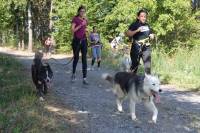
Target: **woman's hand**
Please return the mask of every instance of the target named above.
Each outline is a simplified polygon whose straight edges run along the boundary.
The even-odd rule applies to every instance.
[[[86,26],[87,23],[86,20],[83,20],[81,24],[81,28],[83,26]]]
[[[123,34],[126,35],[127,37],[131,37],[139,32],[141,32],[141,27],[137,28],[139,29],[132,31],[133,30],[129,30]]]
[[[135,31],[137,32],[141,32],[142,28],[140,27]]]
[[[86,22],[82,22],[81,24],[76,27],[76,24],[74,23],[72,23],[72,29],[71,27],[72,33],[74,33],[79,30],[82,26],[86,25]]]
[[[149,36],[151,40],[152,38],[152,41],[155,37],[155,35],[154,34],[150,34]]]

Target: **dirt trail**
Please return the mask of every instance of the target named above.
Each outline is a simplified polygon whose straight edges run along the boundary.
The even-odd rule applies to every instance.
[[[82,84],[82,75],[80,62],[78,65],[77,76],[78,80],[73,84],[70,82],[71,70],[71,64],[68,66],[63,66],[52,60],[49,61],[54,72],[54,81],[53,88],[50,92],[51,94],[56,96],[57,99],[69,109],[73,111],[73,115],[76,119],[77,129],[72,131],[79,133],[147,133],[200,133],[200,92],[194,92],[178,91],[172,86],[163,85],[162,88],[164,90],[161,96],[161,103],[156,105],[159,111],[157,124],[155,125],[147,122],[151,117],[151,115],[142,104],[136,105],[136,114],[140,122],[133,122],[131,119],[129,113],[128,104],[127,100],[124,104],[124,113],[118,113],[116,107],[115,98],[110,89],[111,85],[101,79],[101,75],[106,72],[113,73],[113,71],[104,68],[99,71],[88,71],[88,80],[90,83],[89,87]],[[4,53],[13,55],[23,63],[25,67],[29,70],[32,62],[33,54],[28,54],[25,52],[20,52],[3,48],[0,48],[0,53]],[[54,55],[51,57],[58,59],[59,63],[66,63],[67,55]],[[65,111],[61,111],[62,114]]]

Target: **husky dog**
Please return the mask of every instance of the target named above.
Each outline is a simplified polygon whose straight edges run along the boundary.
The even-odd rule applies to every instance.
[[[153,123],[156,123],[157,119],[158,111],[153,101],[153,97],[155,97],[157,101],[158,99],[159,101],[159,92],[163,91],[160,88],[160,82],[158,78],[158,77],[150,75],[145,74],[145,76],[140,76],[132,73],[124,72],[117,72],[114,77],[108,74],[104,74],[102,75],[103,79],[104,79],[110,82],[113,86],[113,88],[112,89],[114,94],[116,95],[117,99],[116,99],[118,111],[123,112],[122,103],[126,96],[130,101],[130,109],[132,120],[137,120],[135,112],[135,104],[139,102],[144,102],[145,106],[153,113],[152,120]]]
[[[51,82],[53,77],[53,72],[50,66],[46,61],[46,63],[42,63],[43,53],[39,51],[35,53],[35,58],[34,56],[32,67],[31,65],[32,78],[33,82],[35,85],[38,92],[37,92],[39,96],[41,101],[43,101],[44,100],[43,95],[47,93],[47,91],[50,87]]]
[[[124,55],[121,59],[120,64],[121,62],[120,70],[126,72],[130,72],[131,63],[131,59],[129,55],[125,54]]]
[[[110,44],[112,49],[113,47],[115,50],[118,46],[119,45],[123,42],[123,40],[124,34],[122,33],[120,33],[119,36],[115,37],[111,42]]]

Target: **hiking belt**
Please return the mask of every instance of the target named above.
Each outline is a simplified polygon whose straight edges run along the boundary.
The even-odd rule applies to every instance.
[[[135,43],[136,43],[140,46],[145,46],[143,45],[148,46],[150,46],[149,38],[144,38],[146,39],[136,40],[135,39]]]

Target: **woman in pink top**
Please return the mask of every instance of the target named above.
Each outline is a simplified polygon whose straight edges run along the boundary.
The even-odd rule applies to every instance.
[[[77,14],[72,20],[72,29],[73,37],[72,46],[74,59],[73,62],[73,68],[71,80],[73,83],[75,80],[75,76],[76,68],[79,58],[79,53],[81,50],[82,58],[82,62],[83,80],[83,84],[88,85],[88,83],[86,79],[87,73],[87,42],[86,33],[87,23],[88,23],[86,18],[85,17],[86,8],[84,6],[80,6],[78,9]]]

